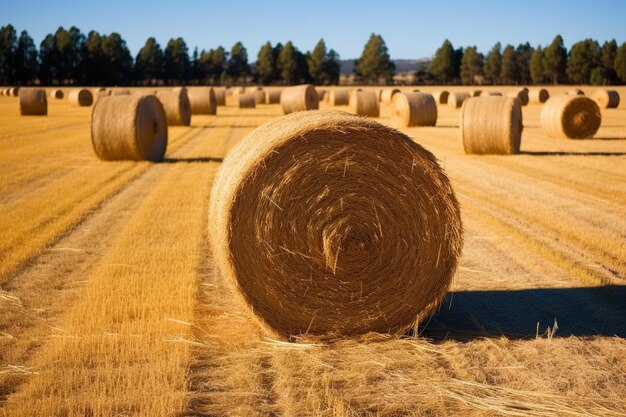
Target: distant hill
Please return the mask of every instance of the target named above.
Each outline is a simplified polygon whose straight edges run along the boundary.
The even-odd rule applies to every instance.
[[[414,72],[417,70],[419,66],[425,66],[427,67],[431,60],[431,58],[422,58],[420,59],[395,59],[391,61],[395,64],[396,69],[395,73]],[[354,58],[349,60],[340,60],[340,66],[341,74],[345,75],[349,75],[353,73],[355,62]]]

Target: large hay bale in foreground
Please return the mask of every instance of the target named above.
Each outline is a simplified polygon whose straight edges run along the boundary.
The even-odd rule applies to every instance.
[[[447,100],[448,107],[455,109],[460,108],[465,100],[471,97],[470,93],[466,92],[451,92],[448,97],[448,102]]]
[[[529,98],[528,89],[524,88],[519,90],[513,91],[507,93],[507,96],[511,97],[515,97],[519,99],[522,106],[526,106],[529,102]]]
[[[541,113],[541,127],[548,136],[556,138],[584,139],[593,137],[601,125],[601,112],[599,107],[595,101],[587,97],[578,95],[562,95],[552,97],[545,103]]]
[[[289,87],[284,89],[281,94],[280,102],[284,113],[287,114],[294,112],[309,110],[317,110],[319,107],[319,102],[317,93],[313,85],[307,84],[305,85],[301,85]]]
[[[64,94],[62,90],[60,89],[51,89],[49,93],[50,98],[58,99],[62,99],[64,98]]]
[[[264,90],[258,90],[254,92],[255,96],[255,103],[258,104],[265,104],[266,98],[266,94]]]
[[[348,105],[349,101],[350,94],[348,90],[330,90],[329,97],[328,101],[331,106],[335,106]]]
[[[226,104],[226,90],[223,88],[214,88],[214,91],[216,103],[217,106],[225,106]]]
[[[256,129],[236,145],[225,158],[212,188],[209,212],[211,246],[222,274],[264,322],[281,335],[314,334],[356,335],[372,332],[401,334],[424,320],[435,310],[447,291],[462,249],[462,229],[459,207],[448,179],[433,155],[401,132],[368,119],[333,110],[299,112],[273,120]]]
[[[528,90],[529,104],[540,104],[544,103],[550,98],[550,94],[549,93],[546,89],[542,88],[532,88]]]
[[[240,94],[238,97],[238,102],[239,108],[255,108],[256,106],[256,95],[253,91],[253,93]]]
[[[384,103],[391,103],[392,99],[395,94],[401,93],[400,89],[394,88],[390,88],[392,89],[384,89],[380,94],[380,101]]]
[[[353,91],[353,98],[350,104],[351,109],[355,114],[360,116],[375,117],[380,117],[380,110],[378,97],[375,91]]]
[[[461,111],[460,125],[461,137],[465,152],[469,154],[515,154],[519,153],[523,128],[521,104],[516,97],[488,96],[486,97],[470,98],[465,102]]]
[[[21,88],[19,94],[20,114],[24,116],[29,115],[47,115],[47,101],[45,89],[41,88],[27,87],[29,88]]]
[[[162,105],[165,112],[168,126],[174,126],[178,125],[189,126],[191,119],[191,108],[186,89],[178,89],[180,90],[162,91],[157,91],[156,96]]]
[[[276,104],[280,103],[281,91],[282,90],[271,90],[266,93],[266,104]]]
[[[68,98],[69,103],[75,106],[91,106],[93,103],[93,95],[90,90],[86,89],[74,89],[70,91]]]
[[[99,158],[105,160],[147,160],[156,162],[162,160],[166,150],[168,138],[167,122],[165,112],[159,100],[153,95],[136,95],[129,95],[105,97],[99,99],[94,106],[92,113],[91,128],[91,135],[94,151]]]
[[[448,91],[442,90],[444,91],[436,91],[432,93],[432,95],[435,100],[437,104],[447,104],[449,95]]]
[[[189,100],[192,114],[203,115],[217,115],[217,104],[214,89],[210,87],[195,87],[187,89],[187,93]]]
[[[615,90],[609,90],[602,89],[592,92],[591,98],[597,103],[600,108],[618,108],[620,101],[620,97],[619,93]]]
[[[430,94],[416,92],[418,93],[395,94],[392,100],[392,118],[400,125],[404,127],[419,126],[435,126],[438,114],[437,107],[434,97]]]

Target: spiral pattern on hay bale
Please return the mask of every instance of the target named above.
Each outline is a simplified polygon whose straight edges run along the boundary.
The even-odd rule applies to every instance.
[[[238,102],[239,108],[255,108],[256,106],[256,97],[255,93],[247,93],[245,94],[240,94],[238,97]]]
[[[178,125],[189,126],[191,119],[191,108],[186,89],[176,89],[178,90],[164,91],[157,91],[156,96],[161,103],[165,112],[168,126],[176,126]]]
[[[217,104],[214,89],[210,87],[196,87],[194,88],[187,89],[187,95],[190,103],[192,116],[193,114],[202,115],[217,115]]]
[[[282,90],[271,90],[266,93],[266,104],[276,104],[280,103],[281,91]]]
[[[62,90],[60,89],[51,89],[49,93],[50,98],[58,99],[62,99],[64,98],[64,94]]]
[[[19,94],[20,113],[22,116],[33,115],[47,115],[47,100],[45,91],[43,88],[30,87],[26,88],[21,88]]]
[[[319,103],[317,94],[313,85],[308,84],[306,85],[299,85],[286,88],[282,91],[280,101],[284,114],[295,112],[310,110],[317,110],[319,107]]]
[[[455,109],[460,108],[465,100],[471,97],[470,93],[466,92],[453,92],[449,94],[447,103],[449,107]]]
[[[615,90],[609,90],[601,89],[593,92],[591,97],[598,105],[601,109],[606,108],[618,108],[620,101],[620,97],[619,93]]]
[[[529,98],[528,89],[524,88],[519,90],[508,92],[506,96],[513,97],[517,97],[520,102],[521,106],[526,106],[529,102]]]
[[[220,269],[255,313],[279,334],[286,336],[306,333],[356,335],[372,332],[402,333],[427,317],[435,310],[448,289],[462,248],[462,228],[459,207],[448,179],[432,154],[400,132],[365,118],[330,110],[299,112],[271,121],[256,129],[234,147],[225,158],[212,188],[209,212],[211,246]]]
[[[380,94],[380,101],[384,103],[391,103],[392,99],[395,94],[401,93],[400,89],[394,88],[390,88],[392,89],[384,89]]]
[[[518,98],[502,96],[486,96],[488,97],[469,98],[464,104],[461,112],[460,125],[461,137],[466,154],[518,154],[520,148],[523,126],[521,104]]]
[[[93,103],[93,95],[90,90],[86,89],[74,89],[69,92],[68,99],[69,103],[75,106],[91,106]]]
[[[167,147],[168,137],[167,121],[164,109],[159,100],[154,95],[140,95],[136,94],[100,98],[95,104],[92,112],[91,127],[91,137],[94,150],[99,158],[105,160],[146,160],[157,162],[162,160]]]
[[[448,91],[442,90],[444,91],[436,91],[432,93],[433,96],[437,104],[447,104],[449,95]]]
[[[266,99],[266,95],[265,91],[261,90],[257,90],[254,94],[255,94],[255,103],[258,104],[265,104]]]
[[[352,100],[350,104],[351,109],[355,114],[360,116],[375,117],[380,117],[380,110],[379,101],[377,95],[375,91],[354,91]]]
[[[392,100],[392,117],[396,123],[403,127],[422,126],[435,126],[438,114],[437,107],[434,97],[430,94],[424,93],[415,93],[396,94]]]
[[[329,94],[329,105],[334,106],[349,105],[349,98],[350,94],[348,90],[331,90]]]
[[[218,106],[225,106],[226,104],[226,90],[223,88],[214,88],[215,99],[217,107]]]
[[[593,137],[601,125],[601,112],[599,107],[595,101],[587,97],[578,95],[559,95],[551,98],[545,103],[541,113],[541,127],[548,136],[556,138],[583,139]]]
[[[531,88],[528,92],[529,100],[529,104],[540,104],[544,103],[550,98],[550,94],[549,93],[546,89],[540,88]]]

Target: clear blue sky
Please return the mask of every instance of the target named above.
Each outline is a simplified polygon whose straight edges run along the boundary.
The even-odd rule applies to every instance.
[[[492,0],[434,1],[367,0],[349,1],[311,0],[307,1],[289,0],[242,1],[230,0],[214,1],[76,0],[39,1],[27,0],[0,0],[0,26],[11,22],[18,31],[26,29],[38,45],[47,33],[52,33],[60,26],[77,26],[84,32],[94,29],[102,33],[119,32],[127,42],[132,54],[136,54],[149,36],[154,36],[163,48],[170,37],[184,37],[191,52],[195,46],[205,50],[222,44],[228,50],[237,41],[242,41],[248,50],[250,61],[254,61],[262,43],[292,40],[302,51],[310,50],[321,37],[345,59],[358,57],[371,32],[381,33],[393,58],[419,58],[431,56],[445,38],[449,38],[455,47],[473,45],[485,52],[497,41],[516,44],[527,41],[534,45],[549,43],[558,32],[562,35],[568,48],[576,41],[591,37],[601,42],[615,38],[620,44],[626,40],[626,0],[556,0],[502,1]]]

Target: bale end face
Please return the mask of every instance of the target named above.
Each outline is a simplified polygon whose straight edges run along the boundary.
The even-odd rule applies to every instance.
[[[42,88],[21,88],[19,91],[19,96],[20,114],[23,116],[47,116],[47,100],[45,90]]]
[[[587,97],[578,95],[561,95],[549,99],[545,104],[542,110],[541,117],[541,126],[548,136],[556,138],[584,139],[593,137],[599,128],[602,120],[600,108],[595,101]]]

